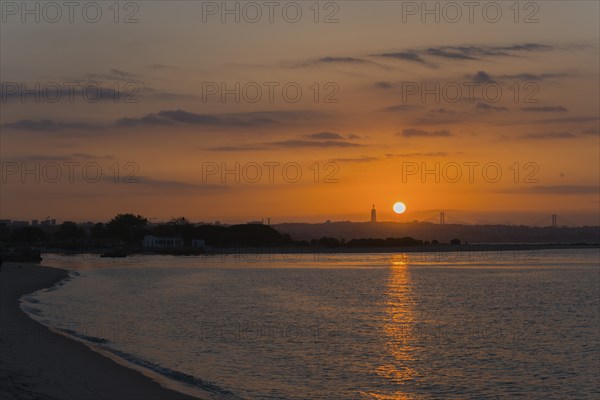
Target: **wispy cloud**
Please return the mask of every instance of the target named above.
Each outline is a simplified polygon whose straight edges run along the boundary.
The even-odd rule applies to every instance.
[[[274,147],[289,148],[336,148],[355,147],[359,147],[363,145],[346,141],[334,140],[321,141],[301,140],[288,140],[286,141],[281,141],[269,143],[269,145]]]
[[[303,135],[297,138],[286,140],[258,143],[250,143],[242,145],[227,145],[214,147],[210,150],[217,151],[235,152],[240,151],[251,151],[268,150],[286,148],[294,149],[299,148],[341,148],[362,147],[363,145],[350,140],[361,138],[355,134],[344,135],[334,132],[329,132],[325,131],[316,133]]]
[[[590,195],[594,194],[596,195],[600,194],[600,186],[576,185],[549,185],[547,186],[523,186],[521,187],[503,190],[503,192],[514,193],[524,193],[546,195]]]
[[[499,57],[518,56],[527,53],[550,51],[555,50],[555,46],[537,43],[522,43],[502,46],[484,45],[467,45],[461,46],[451,45],[430,47],[422,49],[411,49],[375,54],[376,57],[412,62],[417,63],[422,65],[437,66],[434,61],[428,60],[465,61],[472,61]]]
[[[310,67],[326,65],[355,65],[353,66],[362,65],[373,65],[375,66],[380,65],[375,62],[364,58],[354,57],[339,57],[328,56],[315,59],[294,64],[291,65],[291,67],[296,68]]]
[[[139,75],[115,68],[111,68],[108,72],[102,73],[89,73],[85,76],[89,79],[110,80],[118,80],[123,81],[127,80],[132,81],[139,81],[140,77]]]
[[[196,126],[219,127],[251,127],[272,125],[292,122],[322,115],[317,112],[305,111],[273,111],[241,113],[219,114],[200,114],[178,109],[176,110],[166,110],[153,113],[140,117],[127,117],[116,120],[115,124],[122,127],[151,126],[165,127],[166,126]]]
[[[422,64],[426,64],[426,62],[417,52],[413,51],[403,51],[399,52],[395,52],[379,54],[375,56],[381,57],[400,60],[415,62]]]
[[[447,137],[452,136],[451,132],[447,130],[428,131],[409,128],[411,129],[404,129],[400,132],[396,133],[396,136],[411,137]]]
[[[347,138],[338,133],[332,132],[318,132],[320,133],[309,134],[303,136],[309,139],[326,140],[343,140]]]
[[[382,109],[381,111],[390,112],[408,112],[406,111],[414,110],[420,108],[419,106],[413,105],[401,104],[403,105],[396,105],[387,107]]]
[[[2,127],[10,130],[40,132],[57,132],[71,130],[78,130],[95,131],[103,129],[105,128],[101,125],[82,122],[71,122],[55,121],[48,119],[35,120],[27,119],[20,120],[10,123],[3,124]]]
[[[486,112],[484,111],[493,112],[504,112],[509,110],[505,107],[501,106],[493,106],[486,103],[478,103],[475,108],[477,111],[481,111]]]
[[[172,128],[191,126],[202,127],[261,127],[288,124],[321,118],[324,114],[312,111],[265,111],[241,113],[209,114],[199,114],[178,109],[176,110],[166,110],[148,114],[138,117],[125,117],[112,121],[96,123],[73,121],[56,121],[48,119],[42,119],[38,120],[26,119],[3,124],[2,128],[9,130],[39,132],[84,131],[96,131],[114,128],[156,127],[163,128],[167,127]]]
[[[167,65],[158,63],[156,64],[152,64],[148,66],[148,68],[156,70],[166,70],[179,69],[179,67],[171,65]]]
[[[520,134],[519,138],[524,139],[572,139],[578,136],[574,134],[569,132],[543,132],[539,133],[533,133],[521,135]]]
[[[363,157],[349,158],[339,158],[330,160],[333,162],[344,163],[366,163],[376,161],[380,158],[377,157],[367,156],[361,156]]]
[[[450,154],[446,152],[412,152],[410,153],[391,153],[385,154],[386,159],[387,158],[404,158],[425,157],[446,157]]]
[[[526,81],[532,81],[537,82],[555,78],[560,78],[568,76],[566,73],[543,73],[539,74],[531,73],[521,73],[517,74],[513,74],[503,75],[499,76],[500,79],[506,79]]]
[[[538,112],[542,113],[551,112],[549,113],[556,112],[566,112],[568,111],[565,107],[561,106],[529,106],[527,107],[522,107],[521,110],[527,112]]]
[[[375,87],[381,89],[390,89],[394,86],[389,82],[385,81],[379,81],[374,84]]]
[[[600,130],[598,129],[587,129],[583,131],[582,130],[582,135],[587,135],[596,136],[600,135]]]
[[[100,156],[87,153],[74,153],[70,154],[60,155],[55,156],[47,155],[28,155],[8,157],[4,161],[17,162],[70,162],[75,160],[80,161],[103,160],[114,160],[116,157],[109,155]]]
[[[472,78],[474,82],[482,84],[492,83],[496,82],[495,81],[489,74],[484,71],[478,71]]]

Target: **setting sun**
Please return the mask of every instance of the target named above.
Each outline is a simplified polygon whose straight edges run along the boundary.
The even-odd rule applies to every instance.
[[[397,202],[393,205],[393,209],[396,214],[403,214],[406,210],[406,205],[402,202]]]

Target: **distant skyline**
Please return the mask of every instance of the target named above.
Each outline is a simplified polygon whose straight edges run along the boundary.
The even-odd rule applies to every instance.
[[[2,163],[0,219],[29,220],[50,217],[59,221],[105,221],[120,213],[132,212],[163,221],[180,215],[195,221],[238,223],[269,218],[274,222],[370,221],[371,206],[375,204],[378,221],[426,220],[440,211],[465,222],[529,224],[555,213],[574,223],[593,225],[600,223],[600,76],[600,4],[594,1],[534,2],[539,9],[508,9],[512,2],[496,2],[503,12],[497,23],[489,22],[476,8],[472,24],[464,13],[457,23],[448,22],[450,9],[437,22],[429,16],[425,23],[401,2],[320,2],[318,13],[301,1],[302,17],[293,24],[276,9],[273,22],[263,19],[253,24],[251,10],[241,11],[239,24],[230,17],[222,24],[219,13],[200,2],[141,1],[115,15],[106,2],[98,23],[87,22],[77,10],[72,24],[64,17],[57,23],[22,18],[3,9],[0,31],[0,155]],[[407,212],[396,216],[391,208],[397,200],[406,203]],[[127,17],[138,22],[122,23]]]

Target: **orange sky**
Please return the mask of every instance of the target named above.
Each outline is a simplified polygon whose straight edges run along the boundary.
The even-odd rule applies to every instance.
[[[372,203],[377,205],[380,219],[401,221],[430,218],[442,209],[460,221],[532,223],[554,212],[576,223],[597,224],[599,216],[599,50],[598,2],[521,2],[518,15],[508,2],[493,3],[502,11],[497,22],[491,22],[492,10],[475,9],[471,23],[466,9],[454,24],[452,9],[440,9],[439,19],[405,8],[409,2],[320,2],[318,16],[308,2],[282,2],[280,6],[303,11],[297,22],[277,8],[270,23],[267,9],[255,24],[253,9],[241,10],[239,24],[232,13],[221,22],[222,1],[213,3],[215,10],[199,2],[133,2],[136,8],[121,9],[118,16],[103,3],[102,17],[92,24],[76,9],[71,23],[66,16],[52,24],[50,10],[40,10],[40,21],[11,9],[3,9],[0,40],[2,185],[0,219],[106,220],[120,212],[134,212],[162,220],[181,214],[195,221],[242,222],[270,217],[274,221],[368,220]],[[390,208],[395,201],[405,201],[409,212],[397,217]],[[92,101],[97,87],[104,88],[97,101]]]

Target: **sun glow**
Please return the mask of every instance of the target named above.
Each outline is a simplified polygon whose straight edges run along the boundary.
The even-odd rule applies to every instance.
[[[402,202],[396,202],[393,206],[393,211],[397,214],[403,214],[406,210],[406,205]]]

